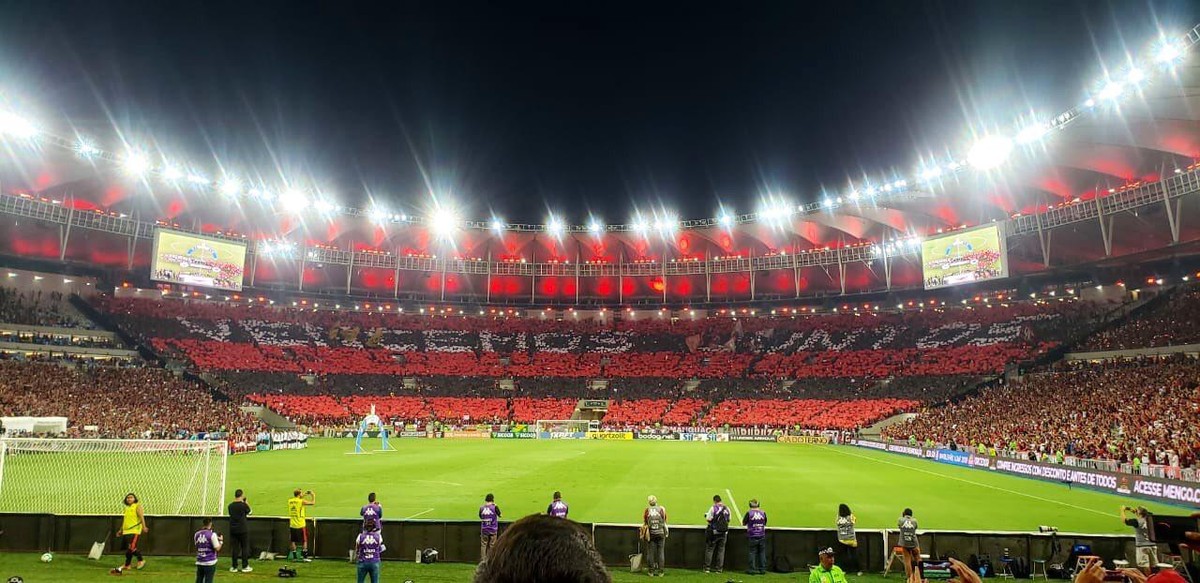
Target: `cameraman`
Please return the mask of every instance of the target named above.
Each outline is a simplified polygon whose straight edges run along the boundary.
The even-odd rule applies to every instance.
[[[1126,506],[1122,506],[1120,510],[1122,522],[1126,525],[1134,528],[1135,538],[1135,564],[1145,574],[1149,574],[1151,568],[1159,563],[1157,544],[1150,540],[1149,530],[1150,526],[1149,511],[1144,507],[1140,506],[1136,508]],[[1131,512],[1135,515],[1130,518],[1127,512]]]

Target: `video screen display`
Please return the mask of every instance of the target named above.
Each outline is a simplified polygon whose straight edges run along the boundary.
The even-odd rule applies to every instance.
[[[234,291],[242,291],[247,244],[218,239],[159,228],[155,233],[151,269],[151,279],[156,281]]]
[[[953,233],[925,240],[922,244],[922,265],[925,290],[978,282],[1008,277],[1008,268],[1006,240],[1000,225],[992,225]]]

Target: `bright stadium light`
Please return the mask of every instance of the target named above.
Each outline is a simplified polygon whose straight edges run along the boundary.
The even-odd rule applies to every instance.
[[[1023,145],[1032,143],[1041,139],[1049,130],[1049,126],[1039,123],[1028,126],[1021,130],[1016,137],[1016,142]]]
[[[721,226],[725,228],[729,228],[733,226],[734,222],[734,217],[726,213],[722,213],[718,218],[718,221]]]
[[[1124,85],[1118,81],[1110,81],[1100,91],[1097,96],[1103,100],[1115,100],[1120,97],[1124,89]]]
[[[999,166],[1008,158],[1013,146],[1012,141],[1008,138],[1001,136],[988,136],[981,139],[973,145],[968,153],[967,160],[975,168],[981,170],[988,170]]]
[[[1154,56],[1154,60],[1159,63],[1167,64],[1171,63],[1180,58],[1184,53],[1177,42],[1169,40],[1165,40],[1155,51]]]
[[[561,236],[565,229],[565,225],[562,220],[552,215],[551,215],[545,225],[545,230],[555,236]]]
[[[142,176],[151,170],[151,163],[148,157],[144,153],[137,151],[129,151],[122,161],[122,166],[127,173],[134,176]]]
[[[921,171],[920,176],[922,180],[927,181],[935,180],[941,176],[943,172],[939,166],[932,166]]]
[[[0,134],[9,135],[18,138],[26,139],[35,137],[39,133],[37,127],[30,121],[11,112],[0,112]]]
[[[286,210],[294,212],[299,212],[307,208],[310,203],[308,196],[302,190],[295,188],[288,188],[281,193],[279,197],[279,202]]]
[[[80,138],[82,139],[77,140],[73,149],[75,150],[76,154],[82,158],[92,158],[102,153],[101,150],[88,140]]]
[[[326,198],[320,198],[312,202],[314,209],[319,213],[323,215],[329,215],[334,213],[337,209],[337,204]]]
[[[451,237],[460,225],[460,220],[457,214],[452,209],[438,206],[429,218],[429,226],[438,237],[447,238]]]
[[[649,230],[649,226],[647,222],[641,217],[636,217],[631,225],[631,226],[634,231],[643,234]]]
[[[369,210],[368,215],[371,220],[376,223],[383,223],[387,222],[391,214],[386,209],[376,206]]]
[[[600,221],[594,219],[589,222],[588,229],[592,234],[598,235],[603,232],[605,227]]]
[[[493,218],[491,222],[491,229],[498,234],[502,234],[505,228],[505,223],[501,219],[497,218]]]
[[[227,176],[222,179],[219,185],[219,190],[224,196],[233,197],[241,193],[242,189],[242,183],[235,177]]]
[[[1131,85],[1136,86],[1143,82],[1146,78],[1146,73],[1141,69],[1133,66],[1126,77],[1127,83]]]
[[[161,173],[163,179],[169,182],[175,182],[181,180],[185,175],[181,168],[177,165],[168,162],[164,162]]]
[[[186,179],[188,183],[197,186],[204,186],[210,183],[208,179],[202,175],[197,173],[193,173],[188,175]]]
[[[676,216],[668,214],[656,219],[654,223],[655,230],[664,235],[672,233],[679,228],[679,222]]]

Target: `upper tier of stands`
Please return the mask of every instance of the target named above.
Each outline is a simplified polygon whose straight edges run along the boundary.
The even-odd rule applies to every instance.
[[[93,328],[94,324],[75,309],[61,292],[46,292],[31,290],[21,290],[0,286],[0,322],[14,324],[60,328]]]
[[[921,312],[849,314],[792,318],[702,318],[697,320],[569,321],[509,318],[412,316],[399,314],[321,311],[187,301],[103,298],[97,305],[124,328],[165,354],[192,361],[198,369],[209,371],[261,371],[297,374],[350,375],[600,378],[880,378],[917,375],[978,375],[1000,373],[1006,365],[1039,354],[1090,323],[1093,311],[1084,303],[1072,301],[1002,305],[979,309],[932,309]]]
[[[1103,330],[1089,337],[1079,349],[1083,351],[1104,351],[1195,344],[1200,342],[1200,287],[1191,287],[1177,292],[1168,300],[1143,313],[1130,318],[1111,328]]]

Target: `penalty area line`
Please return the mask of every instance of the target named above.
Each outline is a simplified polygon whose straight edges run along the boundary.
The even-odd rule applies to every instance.
[[[739,521],[742,515],[736,503],[736,501],[730,489],[728,488],[724,491],[726,491],[729,501],[733,508],[736,516]]]
[[[416,518],[424,515],[434,511],[434,508],[430,508],[423,511],[404,518],[403,520],[408,520]]]

